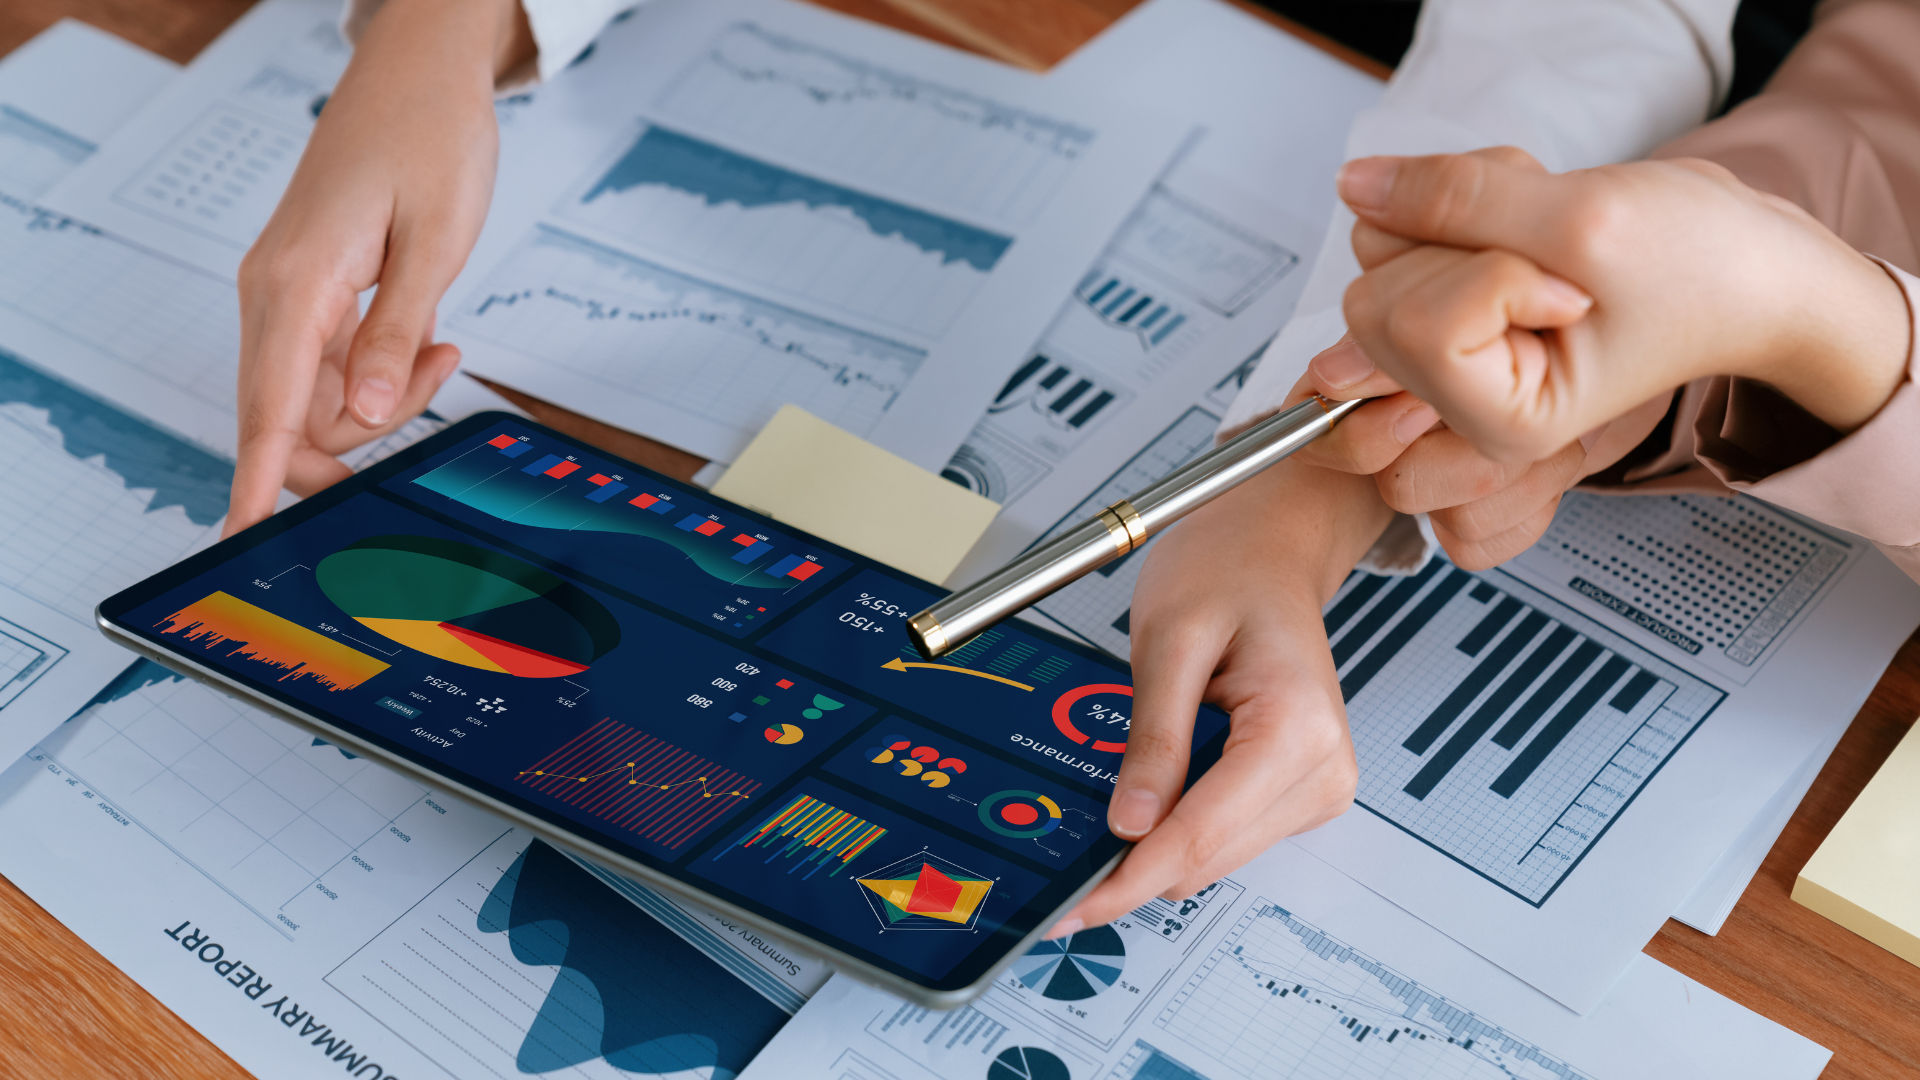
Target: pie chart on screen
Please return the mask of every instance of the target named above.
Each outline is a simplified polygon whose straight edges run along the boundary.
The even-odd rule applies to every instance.
[[[620,626],[610,610],[583,590],[539,568],[491,550],[443,538],[399,535],[363,539],[326,557],[315,567],[317,582],[326,597],[364,627],[399,644],[450,663],[525,678],[557,678],[581,673],[620,643]]]

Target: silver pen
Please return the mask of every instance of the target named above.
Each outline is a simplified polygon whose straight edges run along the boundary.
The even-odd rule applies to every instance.
[[[1334,402],[1316,396],[1274,415],[1042,545],[1031,550],[986,577],[917,613],[908,622],[908,634],[916,649],[930,661],[944,655],[991,626],[1105,564],[1139,549],[1156,533],[1280,461],[1330,429],[1366,399]]]

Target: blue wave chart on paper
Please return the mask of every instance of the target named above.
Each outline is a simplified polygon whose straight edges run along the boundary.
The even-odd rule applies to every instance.
[[[506,933],[514,958],[525,965],[553,965],[559,970],[518,1050],[515,1063],[521,1072],[541,1074],[601,1059],[624,1072],[665,1075],[706,1068],[719,1080],[736,1075],[786,1021],[786,1014],[666,927],[645,914],[548,845],[535,840],[494,885],[474,920],[481,934]]]
[[[648,126],[576,199],[557,208],[560,214],[607,237],[763,286],[782,294],[930,336],[943,333],[1015,241],[1010,236],[808,174],[661,126]]]
[[[784,204],[800,204],[812,209],[836,206],[856,216],[877,236],[896,235],[928,253],[941,255],[942,262],[964,261],[983,273],[991,271],[1012,244],[1012,238],[836,184],[818,180],[687,135],[653,125],[582,198],[583,204],[642,185],[658,185],[700,196],[707,206],[733,202],[745,209]]]
[[[211,525],[225,515],[234,470],[231,464],[47,375],[0,349],[0,405],[16,403],[47,412],[47,422],[62,434],[65,454],[82,461],[100,457],[108,470],[120,476],[129,490],[152,489],[148,511],[179,505],[194,524]]]
[[[849,563],[732,511],[723,511],[688,491],[654,477],[636,475],[505,423],[387,482],[385,488],[417,504],[483,528],[543,556],[737,636],[744,636],[845,570]]]

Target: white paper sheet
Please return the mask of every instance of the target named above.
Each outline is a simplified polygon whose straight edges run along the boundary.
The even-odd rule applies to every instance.
[[[223,464],[65,385],[10,351],[0,337],[0,444],[15,468],[0,489],[0,705],[0,760],[17,757],[52,723],[73,713],[127,662],[127,654],[104,639],[92,625],[90,598],[129,584],[181,554],[204,532],[182,505],[168,506],[183,487],[198,490],[195,472],[211,468],[214,483],[224,483]],[[16,219],[24,204],[85,159],[120,123],[173,77],[175,65],[83,24],[64,19],[0,61],[0,201],[0,229]],[[22,272],[5,254],[0,254],[0,279]],[[131,525],[150,516],[151,530]]]
[[[938,470],[1080,276],[1169,159],[1186,128],[1113,91],[1078,95],[1045,80],[810,6],[762,0],[653,4],[605,32],[593,56],[541,91],[503,132],[501,175],[488,230],[442,315],[475,370],[711,458],[727,461],[787,401],[922,466]]]
[[[1683,1080],[1814,1077],[1830,1057],[1827,1051],[1641,955],[1604,1003],[1585,1018],[1574,1015],[1295,847],[1285,844],[1178,908],[1164,903],[1025,957],[973,1006],[946,1014],[928,1012],[841,976],[829,983],[773,1041],[742,1080],[825,1078],[864,1080],[1083,1080],[1224,1080],[1228,1077],[1409,1080],[1428,1077]]]
[[[954,576],[956,584],[1001,565],[1078,507],[1116,473],[1137,470],[1136,456],[1168,466],[1205,447],[1252,357],[1291,312],[1325,219],[1347,125],[1379,92],[1380,82],[1226,4],[1197,0],[1160,0],[1144,5],[1057,66],[1048,80],[1089,93],[1120,84],[1195,117],[1204,128],[1079,284],[944,470],[945,476],[1005,505],[1000,517]]]
[[[1718,934],[1820,773],[1847,727],[1844,723],[1833,728],[1826,743],[1809,756],[1715,864],[1671,917],[1710,935]]]
[[[96,146],[108,146],[107,155],[147,132],[142,125],[128,125],[122,138],[107,138],[128,118],[178,89],[174,64],[78,23],[59,23],[0,62],[0,342],[85,391],[229,460],[237,446],[234,389],[240,351],[240,315],[232,281],[184,259],[180,237],[156,232],[140,243],[35,204],[40,192],[96,156]],[[517,409],[471,379],[452,379],[433,400],[436,411],[452,420],[482,409]],[[283,1],[243,20],[242,44],[265,28],[286,31],[287,13],[300,13],[300,3]],[[208,51],[219,64],[232,60],[234,49],[223,36],[223,48]],[[139,234],[154,222],[143,213],[132,220]],[[335,18],[337,7],[319,3]]]
[[[568,1068],[568,1075],[609,1077],[719,1065],[736,1071],[830,973],[817,961],[789,953],[706,913],[577,864],[492,815],[438,794],[203,687],[142,662],[0,777],[0,871],[250,1071],[272,1077],[316,1076],[495,1077]]]
[[[231,282],[241,257],[266,223],[299,158],[319,108],[351,54],[338,32],[339,4],[333,0],[273,0],[255,7],[198,56],[182,76],[144,104],[135,122],[46,194],[45,205]]]
[[[171,83],[180,68],[172,62],[76,20],[63,19],[5,57],[0,64],[0,190],[26,200],[36,199],[85,160],[134,112]]]

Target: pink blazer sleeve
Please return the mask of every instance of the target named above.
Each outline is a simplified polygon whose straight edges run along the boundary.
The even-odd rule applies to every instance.
[[[1911,576],[1920,581],[1920,386],[1915,385],[1915,362],[1920,350],[1910,345],[1906,380],[1869,423],[1806,459],[1778,470],[1752,452],[1749,428],[1766,428],[1768,417],[1740,417],[1733,379],[1714,379],[1698,399],[1698,410],[1691,419],[1696,460],[1726,486],[1805,516],[1857,533],[1874,542]],[[1910,315],[1920,309],[1920,279],[1882,262],[1906,295]],[[1912,340],[1920,343],[1920,327]]]

